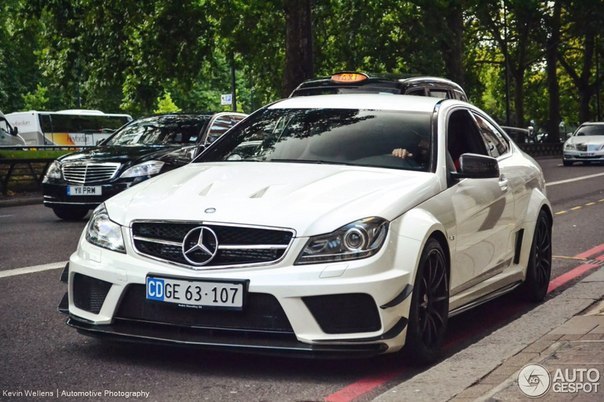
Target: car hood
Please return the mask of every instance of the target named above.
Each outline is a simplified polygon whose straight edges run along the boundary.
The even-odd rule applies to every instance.
[[[590,136],[574,136],[570,138],[567,140],[567,144],[585,144],[600,145],[604,145],[604,136],[602,135],[594,135]]]
[[[60,160],[62,162],[118,162],[124,164],[130,162],[140,162],[153,159],[157,159],[175,150],[174,146],[116,146],[114,147],[96,147],[63,156]]]
[[[218,162],[214,163],[194,163],[151,179],[115,196],[105,203],[111,219],[127,227],[134,220],[171,220],[216,222],[289,228],[295,230],[299,237],[328,232],[361,218],[376,216],[391,220],[440,191],[436,175],[430,173],[374,168],[328,165],[285,163],[239,162]]]

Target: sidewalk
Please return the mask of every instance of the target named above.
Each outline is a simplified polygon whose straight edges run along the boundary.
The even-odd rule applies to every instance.
[[[9,207],[42,203],[43,197],[41,192],[25,192],[12,195],[2,195],[0,192],[0,208],[5,207]]]
[[[428,401],[450,401],[455,402],[478,401],[525,401],[532,400],[555,401],[604,401],[604,287],[604,267],[600,266],[596,271],[556,297],[549,300],[518,319],[444,361],[434,366],[374,399],[377,402]]]

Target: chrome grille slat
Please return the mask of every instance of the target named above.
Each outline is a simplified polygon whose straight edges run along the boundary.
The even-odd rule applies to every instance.
[[[283,258],[293,239],[294,235],[293,231],[285,229],[225,225],[205,223],[159,222],[146,222],[133,222],[131,229],[131,235],[135,251],[139,254],[147,257],[196,269],[208,269],[229,266],[244,266],[273,263]],[[217,255],[212,261],[203,267],[191,265],[184,257],[182,250],[182,243],[186,234],[192,229],[201,226],[205,226],[216,232],[218,240]]]
[[[80,184],[88,184],[106,181],[113,178],[121,165],[120,163],[113,163],[109,162],[103,163],[85,163],[75,162],[73,163],[64,163],[62,167],[63,177],[69,182]]]

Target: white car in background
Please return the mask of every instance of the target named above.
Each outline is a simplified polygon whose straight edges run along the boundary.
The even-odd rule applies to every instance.
[[[142,183],[111,198],[95,210],[64,273],[69,289],[59,308],[69,314],[68,324],[87,334],[245,351],[326,356],[373,355],[400,351],[404,345],[409,360],[422,363],[437,360],[449,317],[517,288],[519,297],[538,302],[546,295],[551,269],[552,210],[546,195],[543,175],[537,163],[521,151],[483,111],[460,100],[385,94],[340,94],[289,98],[262,108],[219,139],[192,163]],[[407,158],[393,156],[393,150],[405,148]]]
[[[604,162],[604,122],[587,122],[580,125],[570,137],[565,142],[563,148],[563,162],[564,166],[570,166],[575,162],[583,162],[583,164],[588,164],[594,162]]]

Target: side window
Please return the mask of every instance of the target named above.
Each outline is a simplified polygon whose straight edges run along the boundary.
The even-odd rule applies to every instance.
[[[497,157],[501,156],[509,151],[509,145],[505,139],[494,126],[481,116],[477,114],[473,114],[474,117],[478,126],[488,152],[490,156]]]
[[[462,153],[473,153],[487,155],[488,154],[475,121],[467,109],[457,109],[450,114],[447,125],[447,142],[448,150],[455,162]]]
[[[214,120],[208,132],[207,137],[205,142],[207,146],[213,142],[242,119],[237,116],[232,116],[226,115],[217,118]]]
[[[412,88],[407,90],[405,94],[412,95],[421,96],[426,96],[424,88],[420,87],[418,88]]]
[[[447,90],[443,89],[430,89],[429,92],[431,97],[435,97],[445,99],[450,98],[449,93]]]

